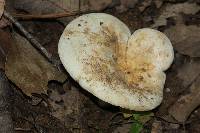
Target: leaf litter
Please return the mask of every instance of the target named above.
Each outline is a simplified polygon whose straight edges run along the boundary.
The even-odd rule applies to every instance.
[[[31,96],[32,93],[37,93],[41,94],[42,93],[46,94],[47,92],[48,87],[47,86],[49,81],[52,80],[56,80],[62,82],[63,82],[67,79],[65,74],[60,72],[41,55],[27,40],[18,34],[17,33],[13,33],[12,35],[13,39],[14,40],[12,45],[10,46],[5,67],[5,71],[8,78],[18,86],[26,95]]]
[[[26,13],[36,16],[38,15],[76,11],[88,11],[93,10],[100,11],[112,14],[118,17],[128,24],[133,33],[135,29],[143,27],[152,27],[163,31],[171,40],[175,50],[175,60],[171,69],[167,71],[167,78],[164,93],[164,99],[161,105],[157,109],[152,111],[154,114],[153,118],[144,124],[143,133],[146,129],[152,132],[181,132],[185,131],[192,132],[199,132],[200,127],[199,118],[200,114],[199,107],[199,80],[200,65],[199,58],[199,11],[200,9],[199,2],[193,1],[166,0],[164,1],[159,0],[153,1],[121,0],[113,2],[109,1],[94,2],[88,6],[88,0],[81,1],[81,5],[76,1],[66,0],[56,1],[52,0],[40,1],[31,1],[16,0],[14,2],[15,12],[22,11]],[[15,124],[19,127],[35,131],[58,132],[124,132],[129,132],[132,123],[126,124],[120,122],[127,122],[127,118],[123,118],[123,114],[118,116],[113,121],[109,121],[111,117],[120,111],[118,108],[108,105],[102,107],[93,96],[89,95],[85,92],[75,82],[66,77],[67,73],[59,71],[55,68],[23,37],[17,33],[15,27],[10,40],[10,45],[1,32],[0,45],[4,52],[0,51],[1,69],[5,69],[8,78],[15,85],[14,90],[16,91],[13,99],[17,100],[13,106]],[[32,28],[31,31],[35,34],[39,34],[39,41],[45,44],[45,48],[49,49],[49,39],[44,39],[45,33],[29,25],[25,28]],[[65,25],[76,16],[61,18],[56,19]],[[32,94],[39,94],[41,99],[36,99],[34,105],[34,99]],[[50,52],[56,53],[55,42]],[[52,80],[57,80],[53,87],[50,85]],[[61,34],[60,31],[53,30],[58,34]],[[9,48],[2,45],[2,44],[8,44]],[[24,93],[22,95],[16,88]],[[11,26],[7,24],[1,27]],[[127,2],[134,2],[127,5]],[[23,124],[19,124],[21,120]],[[62,4],[63,1],[67,4]],[[35,23],[32,19],[31,22]],[[26,96],[30,96],[28,99]]]

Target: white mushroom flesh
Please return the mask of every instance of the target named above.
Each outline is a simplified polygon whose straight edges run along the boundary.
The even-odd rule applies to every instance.
[[[174,56],[173,48],[169,39],[162,33],[156,30],[145,28],[137,30],[132,34],[126,25],[115,17],[102,13],[91,13],[78,17],[67,25],[60,39],[58,49],[60,58],[64,66],[73,79],[77,81],[83,88],[102,100],[117,106],[131,110],[142,111],[152,110],[161,103],[163,96],[163,90],[166,76],[164,72],[172,63]]]

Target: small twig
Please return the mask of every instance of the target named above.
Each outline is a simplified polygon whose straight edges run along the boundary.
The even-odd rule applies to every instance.
[[[110,123],[109,126],[120,125],[122,125],[123,121],[124,120],[118,120],[120,121]]]
[[[119,115],[120,115],[124,114],[122,112],[118,112],[114,114],[113,114],[110,119],[109,121],[111,121],[116,117]]]
[[[97,11],[91,10],[85,11],[81,11],[81,9],[77,10],[79,11],[75,11],[71,12],[67,11],[60,13],[43,14],[38,15],[30,14],[14,14],[13,12],[12,16],[17,18],[18,19],[26,20],[35,19],[53,19],[65,17],[74,16],[83,14],[88,13],[92,13]]]
[[[54,19],[58,18],[65,17],[73,16],[79,14],[76,12],[65,12],[63,13],[59,13],[47,14],[39,15],[25,14],[12,14],[12,16],[16,17],[16,18],[24,20],[37,19]]]
[[[32,45],[42,53],[42,55],[44,55],[47,59],[49,61],[53,64],[57,66],[58,66],[60,62],[59,62],[52,58],[52,56],[39,42],[27,31],[26,30],[19,22],[6,11],[5,10],[3,15],[13,23],[24,35],[32,44]]]
[[[15,131],[31,131],[31,129],[27,128],[29,129],[19,128],[14,128]]]
[[[129,121],[119,120],[121,121],[111,123],[110,125],[109,123],[110,128],[112,126],[118,125],[121,125],[128,124],[136,122],[136,121],[133,120]]]

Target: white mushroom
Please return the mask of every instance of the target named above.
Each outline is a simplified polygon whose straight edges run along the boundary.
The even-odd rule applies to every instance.
[[[162,33],[156,30],[145,28],[137,30],[131,35],[130,31],[126,25],[116,18],[110,15],[102,13],[92,13],[81,16],[77,18],[67,25],[60,39],[58,49],[60,58],[64,66],[73,79],[77,81],[83,88],[102,100],[120,107],[132,110],[141,111],[145,111],[153,109],[161,103],[163,96],[163,89],[166,76],[164,72],[171,64],[174,57],[173,48],[169,39]]]

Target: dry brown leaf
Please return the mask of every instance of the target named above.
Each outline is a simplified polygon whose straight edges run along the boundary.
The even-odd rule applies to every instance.
[[[198,60],[193,60],[189,62],[186,63],[179,68],[177,73],[177,77],[180,79],[181,79],[183,87],[188,87],[188,85],[189,85],[196,79],[199,74],[200,76],[200,60],[196,59]]]
[[[92,10],[99,11],[104,9],[109,6],[112,2],[112,0],[103,0],[99,1],[95,0],[44,0],[36,0],[38,1],[32,0],[25,1],[23,0],[15,0],[15,6],[17,9],[21,9],[26,11],[32,14],[41,14],[54,13],[58,13],[67,11],[72,12],[85,11]],[[80,5],[79,3],[80,1]]]
[[[162,0],[154,0],[154,2],[156,6],[156,8],[160,8],[163,4],[164,1]]]
[[[104,9],[109,6],[112,2],[112,0],[90,0],[15,0],[14,3],[15,8],[21,10],[25,11],[29,13],[37,16],[38,15],[62,13],[79,12],[79,9],[81,12],[90,11],[99,11]],[[66,25],[75,17],[73,16],[69,17],[60,18],[58,19],[59,21]],[[80,5],[79,3],[80,1]]]
[[[8,20],[4,17],[3,16],[0,20],[0,28],[3,28],[7,26],[11,25],[10,21]]]
[[[128,123],[126,124],[121,124],[120,126],[116,127],[112,133],[130,133],[130,128],[131,130],[132,123]]]
[[[154,120],[153,124],[152,125],[151,133],[162,133],[162,130],[163,126],[162,128],[162,122],[157,120]]]
[[[186,121],[188,117],[191,113],[195,109],[200,105],[200,99],[199,101],[200,93],[200,75],[192,84],[189,88],[189,89],[185,95],[181,95],[181,97],[169,108],[169,112],[176,120],[180,122],[184,122]]]
[[[187,26],[183,24],[177,24],[177,25],[170,28],[166,30],[165,31],[166,34],[170,39],[171,40],[174,47],[178,52],[182,54],[191,56],[192,57],[200,57],[200,27],[193,25]]]
[[[0,0],[0,19],[4,11],[5,1],[6,0]]]
[[[165,92],[164,95],[163,101],[160,107],[159,108],[159,112],[157,112],[156,116],[158,116],[165,120],[169,122],[175,123],[177,122],[170,114],[169,116],[168,110],[178,99],[180,95],[183,95],[188,93],[188,87],[193,83],[200,73],[200,61],[197,57],[197,59],[187,60],[185,60],[180,64],[173,67],[173,71],[170,71],[167,75],[167,77],[164,92]],[[177,58],[179,57],[176,57],[175,61],[179,60]]]
[[[8,52],[8,47],[9,49],[8,45],[9,47],[11,43],[11,37],[9,33],[5,31],[4,32],[1,28],[0,31],[0,69],[3,69],[4,71],[5,66],[6,56]]]
[[[29,96],[33,93],[46,93],[48,86],[47,88],[48,81],[53,80],[57,80],[61,82],[62,82],[67,78],[64,74],[60,72],[48,62],[46,60],[27,40],[15,32],[13,35],[14,41],[14,42],[10,47],[7,58],[5,69],[7,77],[19,87],[23,92]]]
[[[142,12],[148,7],[151,5],[152,0],[145,0],[139,5],[139,9],[141,13]]]
[[[116,6],[117,11],[116,9],[116,11],[121,13],[126,11],[130,8],[134,8],[138,1],[139,0],[120,0],[120,5],[118,6]],[[117,5],[117,4],[116,3],[116,5]]]
[[[194,3],[184,2],[186,3],[170,4],[166,4],[166,5],[161,11],[160,15],[156,18],[154,20],[154,24],[150,27],[152,27],[156,28],[160,26],[164,26],[167,25],[167,18],[174,17],[175,19],[180,19],[180,15],[181,13],[188,14],[193,14],[197,13],[200,9],[200,6],[195,3]],[[182,20],[179,21],[183,22],[182,21]],[[178,21],[180,20],[178,20],[176,20]]]
[[[84,107],[84,103],[85,103],[87,98],[82,94],[78,88],[73,87],[65,93],[61,95],[55,90],[59,87],[55,87],[54,89],[50,89],[51,91],[49,94],[49,102],[52,108],[51,115],[57,118],[63,122],[67,119],[74,118],[72,119],[76,120],[69,125],[65,125],[70,127],[67,128],[77,127],[75,126],[79,127],[81,125],[77,125],[78,120],[79,122],[80,113],[83,107]],[[62,100],[62,103],[60,104],[57,103],[61,102]]]

